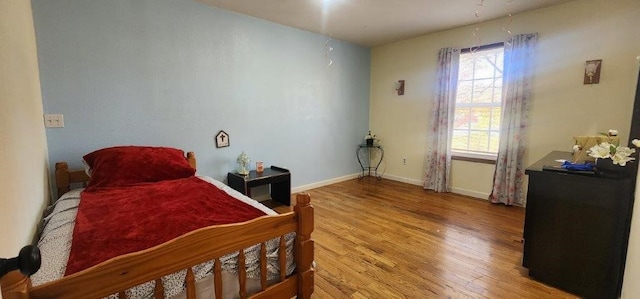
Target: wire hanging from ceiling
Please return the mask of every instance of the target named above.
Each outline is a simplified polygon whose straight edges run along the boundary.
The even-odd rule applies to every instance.
[[[329,37],[325,42],[325,53],[324,55],[327,62],[327,68],[331,66],[333,64],[333,60],[331,59],[330,55],[333,50],[333,46],[331,45],[332,39],[332,35],[330,31],[329,36]]]
[[[472,34],[474,38],[474,43],[472,47],[470,47],[470,53],[473,55],[482,44],[482,41],[481,32],[484,20],[483,19],[482,15],[482,11],[484,7],[484,0],[478,0],[478,3],[476,4],[475,17],[478,21],[476,27],[473,29]]]
[[[328,33],[328,38],[325,42],[324,49],[324,58],[327,63],[326,66],[328,68],[333,64],[333,60],[331,58],[331,52],[333,51],[332,40],[333,42],[332,35],[332,28],[330,24],[331,19],[330,16],[330,11],[335,8],[335,4],[328,0],[322,0],[322,33]]]
[[[472,31],[474,41],[473,46],[470,47],[470,52],[472,55],[477,51],[479,47],[483,45],[482,32],[484,21],[483,11],[484,7],[484,0],[477,0],[475,12],[474,14],[477,21],[475,27]],[[511,4],[517,0],[505,0],[506,19],[504,21],[502,25],[502,31],[506,34],[506,39],[505,44],[508,45],[513,34],[511,26],[513,22],[513,15],[511,7]]]
[[[506,0],[505,5],[507,13],[507,18],[504,23],[502,27],[502,30],[506,33],[507,37],[505,44],[509,44],[510,40],[513,36],[513,34],[511,30],[511,25],[513,22],[513,15],[511,11],[511,7],[510,4],[516,0]]]

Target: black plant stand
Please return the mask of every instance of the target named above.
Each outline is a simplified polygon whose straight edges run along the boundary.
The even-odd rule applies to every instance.
[[[378,169],[383,159],[384,155],[384,151],[381,145],[360,144],[356,152],[356,156],[362,171],[361,175],[357,176],[361,180],[365,175],[365,171],[367,174],[367,176],[371,176],[372,172],[377,179],[381,181],[381,175],[378,174]],[[380,157],[375,161],[371,161],[372,152],[376,150],[380,152]]]

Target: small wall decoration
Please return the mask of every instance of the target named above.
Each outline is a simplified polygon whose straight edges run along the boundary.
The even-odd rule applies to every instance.
[[[602,61],[601,59],[599,60],[594,60],[586,61],[585,66],[584,80],[584,84],[597,84],[599,83]]]
[[[397,91],[397,95],[404,95],[405,81],[406,80],[398,80],[395,84],[395,90]]]
[[[215,138],[216,142],[216,147],[219,148],[223,147],[227,147],[230,145],[229,140],[229,136],[225,131],[221,130],[217,133],[217,134]]]

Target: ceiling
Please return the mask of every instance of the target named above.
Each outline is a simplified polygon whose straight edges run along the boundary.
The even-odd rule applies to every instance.
[[[434,32],[481,22],[527,11],[568,2],[573,0],[198,0],[210,5],[292,27],[322,34],[361,45],[371,47],[423,35]]]

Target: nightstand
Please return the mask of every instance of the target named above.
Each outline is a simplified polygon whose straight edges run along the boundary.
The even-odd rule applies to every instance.
[[[270,190],[271,198],[276,201],[285,205],[289,206],[291,197],[291,175],[288,169],[275,166],[271,166],[270,168],[265,168],[262,173],[258,173],[254,170],[251,170],[248,175],[241,175],[236,172],[229,172],[227,177],[228,185],[232,188],[250,197],[251,197],[251,188],[264,185],[270,185]]]

